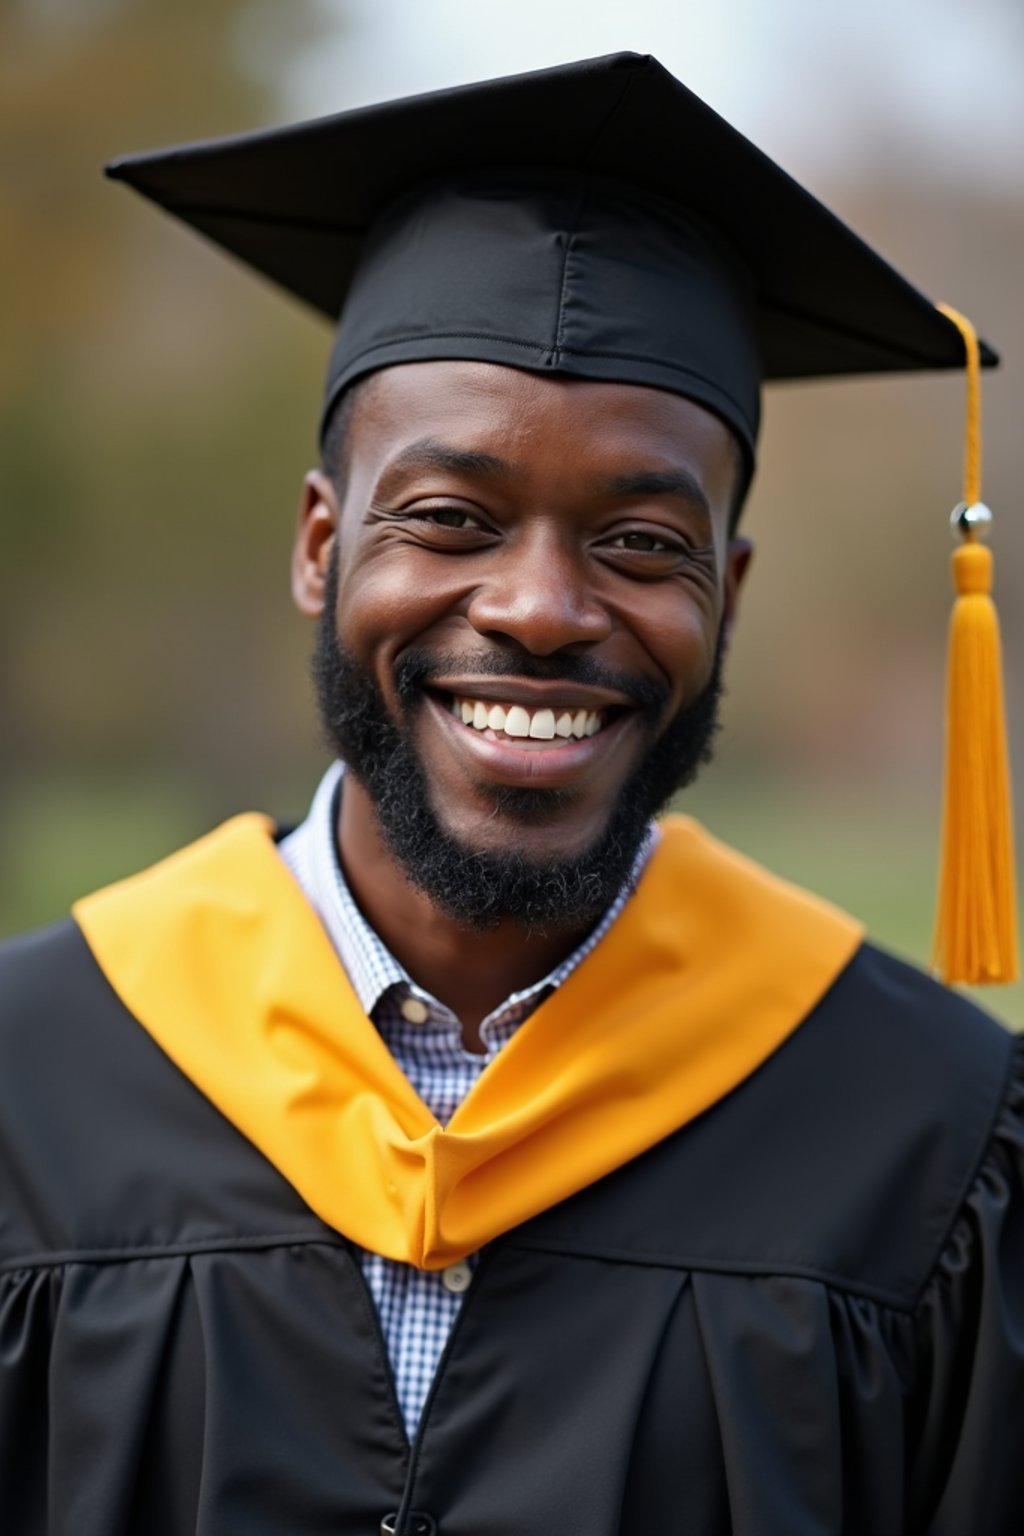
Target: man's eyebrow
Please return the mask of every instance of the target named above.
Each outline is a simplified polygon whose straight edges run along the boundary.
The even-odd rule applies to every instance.
[[[644,470],[612,476],[605,483],[606,492],[612,497],[630,498],[634,497],[671,496],[680,497],[691,503],[711,521],[711,508],[706,494],[697,478],[688,470],[682,468],[668,471]]]
[[[433,470],[449,473],[491,478],[515,475],[515,466],[495,455],[475,450],[460,448],[432,437],[426,437],[404,447],[387,466],[381,479],[385,482],[395,475]],[[710,527],[712,513],[707,496],[697,477],[688,469],[682,467],[671,470],[638,470],[611,476],[601,481],[601,492],[612,499],[669,496],[684,499],[704,515]]]
[[[387,466],[385,473],[388,477],[397,472],[413,472],[431,469],[450,473],[494,477],[512,473],[512,466],[496,456],[478,451],[459,448],[428,437],[405,446]]]

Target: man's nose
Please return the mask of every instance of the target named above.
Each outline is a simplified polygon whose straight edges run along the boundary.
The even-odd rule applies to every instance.
[[[585,552],[568,548],[564,538],[540,532],[496,553],[492,565],[470,601],[467,617],[479,634],[510,638],[534,655],[549,655],[567,646],[598,643],[613,630],[610,614],[593,589],[593,573],[588,571]]]

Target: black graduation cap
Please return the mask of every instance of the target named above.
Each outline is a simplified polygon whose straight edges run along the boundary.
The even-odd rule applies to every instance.
[[[758,425],[760,380],[964,366],[964,345],[956,326],[829,211],[649,56],[624,53],[354,110],[297,125],[121,158],[106,169],[341,324],[328,373],[325,419],[346,384],[382,365],[423,359],[464,358],[673,389],[714,408],[734,428],[752,458]],[[998,361],[983,343],[982,362]]]

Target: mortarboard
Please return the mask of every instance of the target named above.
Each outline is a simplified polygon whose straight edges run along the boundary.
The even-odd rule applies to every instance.
[[[341,324],[329,371],[325,409],[353,378],[392,362],[453,356],[676,389],[719,410],[752,449],[760,380],[963,366],[963,345],[956,326],[835,216],[652,58],[626,53],[345,112],[311,122],[120,158],[107,170]],[[997,361],[983,345],[982,362]]]
[[[951,651],[946,804],[937,965],[948,980],[1009,980],[1015,971],[1010,819],[998,649],[978,474],[978,369],[998,359],[959,314],[934,305],[824,206],[650,57],[625,53],[354,110],[297,125],[120,158],[106,169],[339,323],[328,370],[323,422],[349,384],[375,369],[412,360],[459,358],[676,390],[719,413],[754,462],[762,380],[944,368],[968,367],[968,448]]]

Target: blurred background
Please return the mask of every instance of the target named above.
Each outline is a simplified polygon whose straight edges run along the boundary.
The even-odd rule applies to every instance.
[[[341,0],[1,0],[0,22],[0,934],[55,918],[82,892],[140,867],[241,808],[262,807],[285,821],[300,819],[322,763],[306,676],[310,634],[289,604],[288,561],[299,482],[316,457],[315,426],[329,336],[321,322],[98,173],[114,154],[326,113],[366,102],[626,48],[652,53],[848,220],[927,293],[965,310],[1006,359],[985,384],[986,498],[997,514],[998,581],[1018,782],[1024,758],[1024,520],[1020,421],[1024,384],[1024,9],[1018,0],[874,0],[827,5],[802,0]],[[684,802],[729,841],[861,914],[881,942],[923,963],[928,958],[936,864],[950,509],[960,492],[963,381],[950,375],[769,389],[760,468],[747,522],[759,552],[730,666],[730,693],[718,763]],[[991,991],[985,1005],[1024,1025],[1024,987]]]

